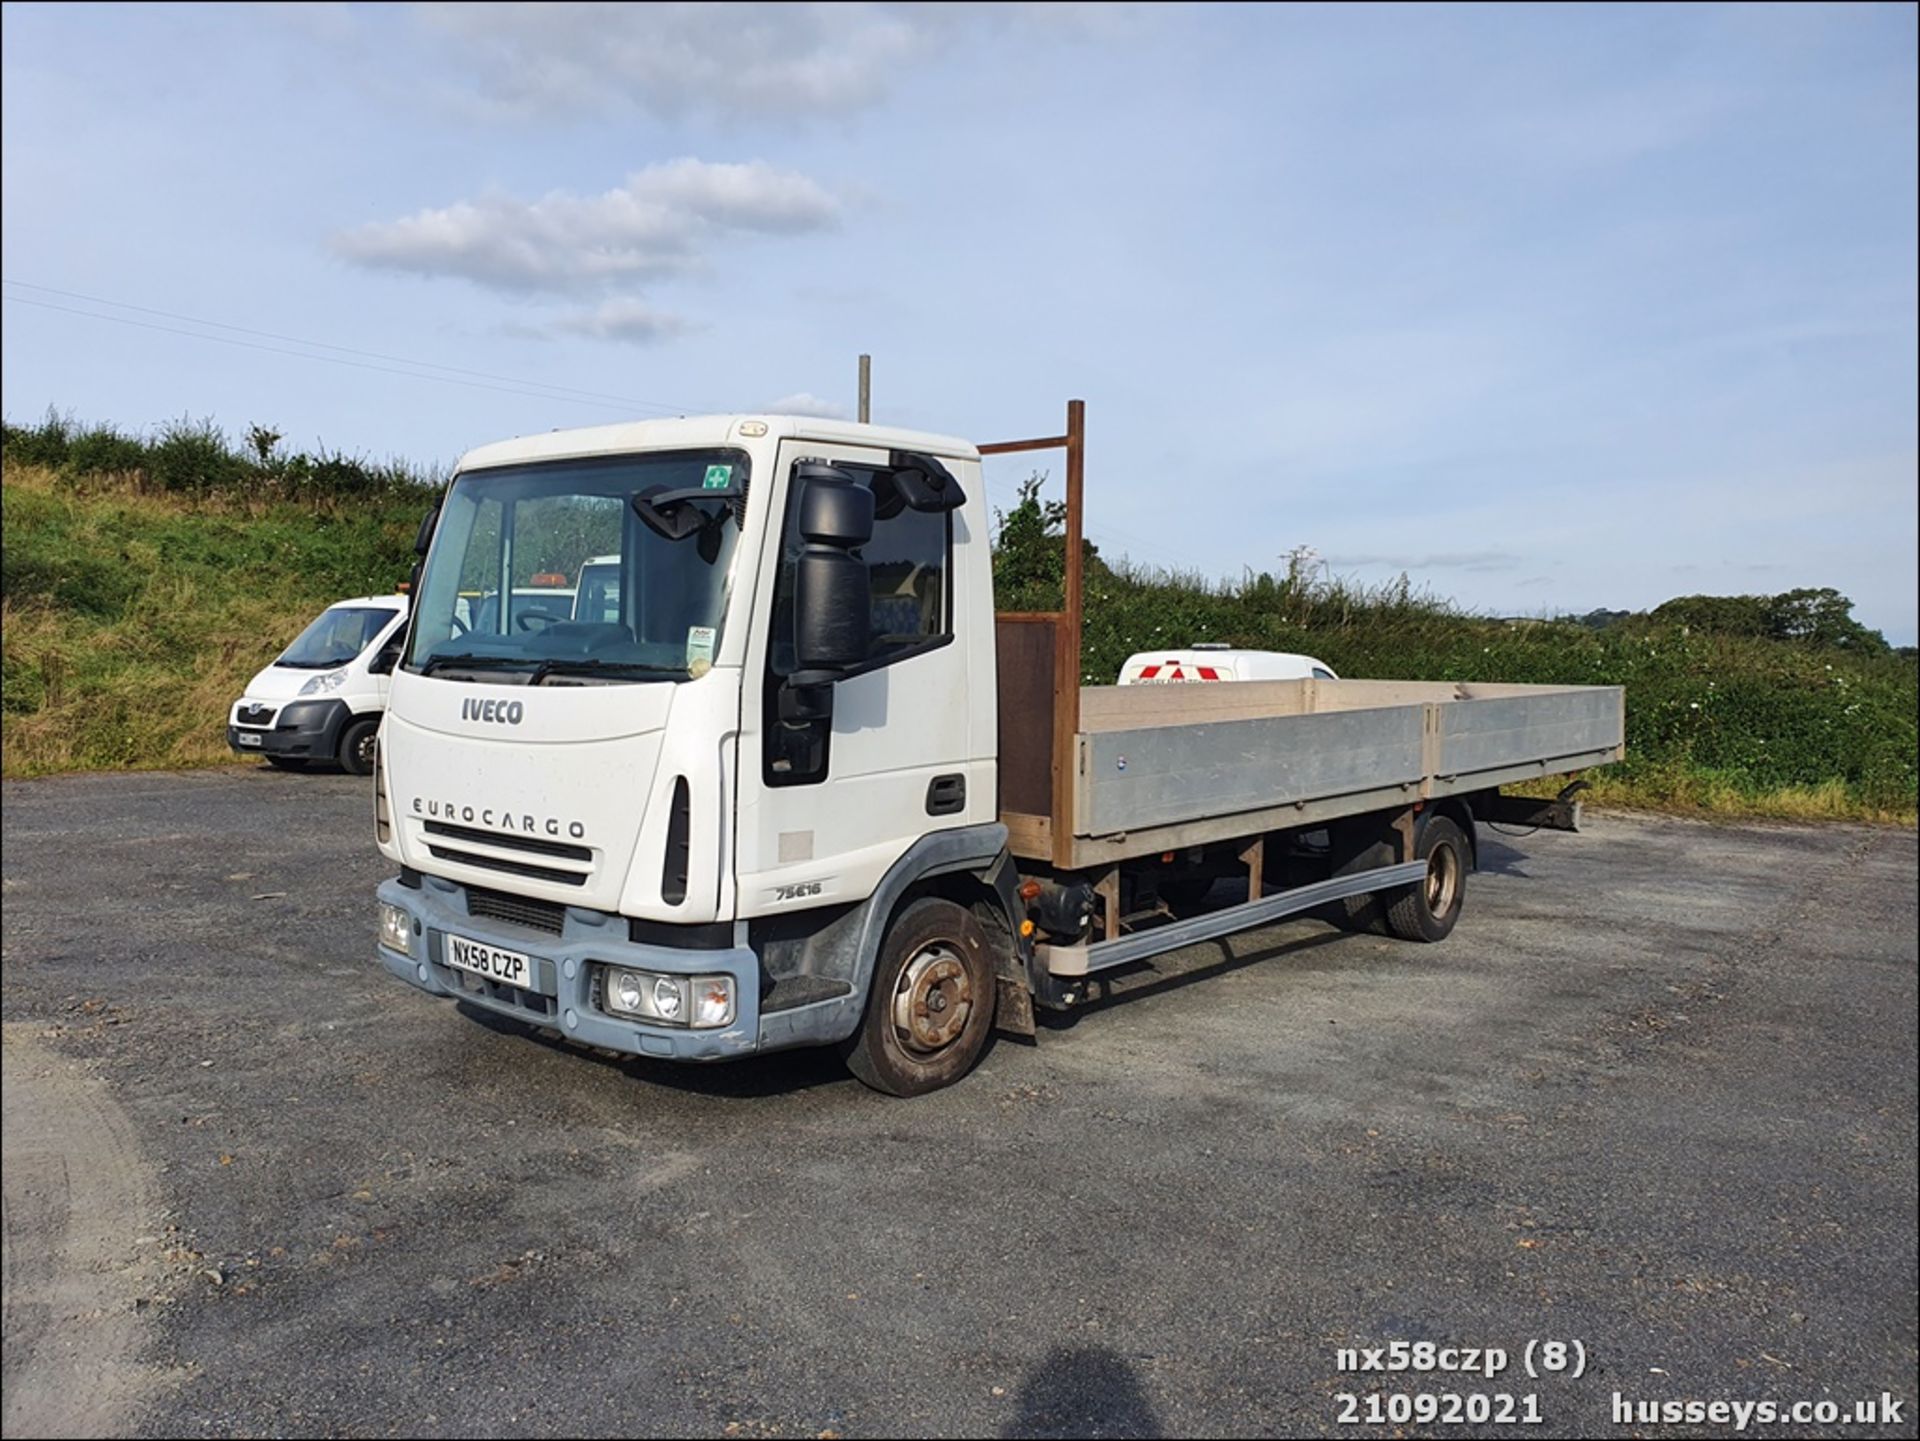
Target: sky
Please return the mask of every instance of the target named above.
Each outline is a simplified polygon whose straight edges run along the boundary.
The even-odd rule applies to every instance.
[[[1434,8],[957,4],[4,6],[0,139],[0,406],[15,423],[58,410],[139,429],[187,414],[357,453],[446,466],[469,447],[513,435],[655,415],[746,410],[852,414],[859,353],[873,354],[874,420],[985,441],[1058,432],[1068,397],[1088,403],[1087,530],[1106,555],[1217,577],[1281,568],[1303,546],[1341,577],[1412,581],[1479,611],[1527,615],[1649,607],[1675,595],[1837,586],[1895,643],[1915,642],[1920,373],[1916,12],[1912,6]],[[992,466],[989,496],[1005,507],[1031,457]]]

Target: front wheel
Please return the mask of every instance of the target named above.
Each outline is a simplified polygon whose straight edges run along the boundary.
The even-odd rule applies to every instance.
[[[978,921],[966,908],[945,899],[929,897],[914,901],[895,918],[879,951],[862,1025],[840,1050],[852,1074],[874,1089],[896,1096],[916,1096],[949,1085],[965,1076],[984,1052],[991,1033],[997,996],[996,974],[987,939]]]
[[[1383,894],[1387,923],[1394,935],[1406,940],[1434,942],[1444,939],[1454,927],[1464,903],[1466,876],[1471,864],[1468,840],[1458,824],[1444,816],[1430,814],[1416,835],[1415,858],[1428,864],[1424,881]]]
[[[343,770],[352,775],[369,775],[373,769],[379,719],[377,715],[355,719],[348,724],[343,732],[338,751],[338,761]]]

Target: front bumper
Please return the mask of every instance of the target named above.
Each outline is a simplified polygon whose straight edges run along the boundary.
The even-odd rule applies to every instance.
[[[344,700],[330,700],[287,702],[277,713],[273,727],[266,729],[228,724],[227,743],[236,753],[244,755],[269,755],[286,758],[333,760],[336,756],[342,731],[352,715]]]
[[[468,913],[461,885],[426,875],[417,889],[392,878],[378,886],[377,899],[406,911],[414,918],[413,956],[378,944],[379,959],[393,975],[430,994],[464,1001],[481,1008],[553,1030],[581,1043],[629,1053],[686,1061],[723,1061],[759,1050],[761,968],[751,949],[679,949],[629,941],[621,917],[569,907],[560,936]],[[637,1022],[599,1010],[593,1000],[593,970],[597,962],[679,975],[731,975],[734,985],[737,1013],[728,1027],[702,1030]],[[532,962],[532,988],[524,990],[492,982],[443,964],[447,932],[528,955]]]

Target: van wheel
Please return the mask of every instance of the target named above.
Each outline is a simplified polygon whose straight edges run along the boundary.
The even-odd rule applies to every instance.
[[[339,745],[338,760],[343,770],[352,775],[370,775],[374,765],[376,740],[379,723],[378,715],[352,720],[345,729]]]
[[[1470,855],[1466,836],[1455,822],[1443,815],[1428,815],[1415,837],[1415,858],[1427,862],[1427,874],[1423,882],[1383,893],[1387,923],[1394,935],[1407,940],[1430,942],[1442,941],[1452,930],[1463,906]]]
[[[964,907],[940,898],[927,897],[912,902],[893,921],[877,957],[862,1025],[841,1047],[841,1054],[854,1075],[872,1088],[896,1096],[915,1096],[941,1088],[963,1078],[983,1054],[991,1035],[996,1001],[995,970],[986,937],[977,919]]]

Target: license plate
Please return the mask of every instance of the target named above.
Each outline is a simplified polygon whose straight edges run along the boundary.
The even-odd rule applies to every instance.
[[[259,747],[264,743],[261,735],[256,733],[238,732],[237,737],[238,744],[244,747]]]
[[[505,950],[459,936],[447,935],[445,939],[445,959],[449,965],[493,980],[525,989],[531,989],[532,962],[527,955]]]

